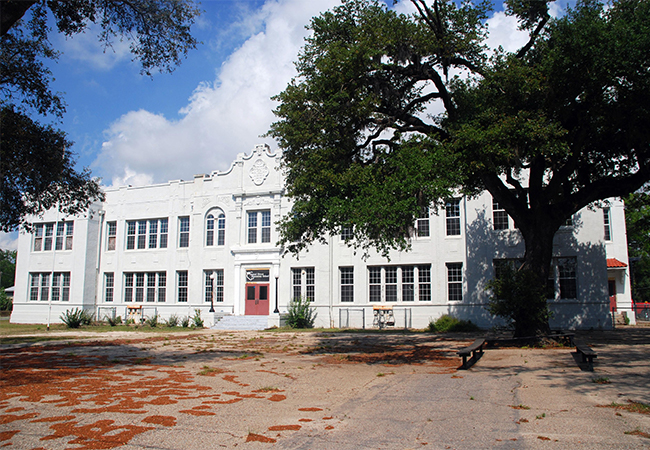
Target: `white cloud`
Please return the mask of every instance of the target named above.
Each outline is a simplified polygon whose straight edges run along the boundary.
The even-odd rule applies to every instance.
[[[56,48],[60,48],[67,58],[81,62],[96,70],[106,71],[111,69],[119,63],[123,61],[131,60],[130,45],[128,41],[118,39],[111,43],[111,46],[106,47],[99,41],[98,36],[101,31],[101,26],[91,23],[88,28],[82,33],[76,34],[70,37],[66,37],[62,33],[57,34],[58,43]]]
[[[251,33],[245,42],[218,68],[215,81],[200,83],[191,95],[186,106],[180,110],[181,119],[172,119],[144,110],[132,111],[118,118],[106,131],[106,140],[95,164],[113,185],[125,184],[138,185],[177,179],[188,179],[195,174],[227,169],[238,153],[249,152],[256,144],[267,142],[275,149],[275,143],[269,138],[261,138],[274,120],[273,110],[277,105],[269,98],[282,91],[295,73],[294,62],[308,32],[305,27],[312,17],[339,4],[337,0],[269,0],[260,8],[243,15],[241,22],[230,26],[232,30]],[[497,12],[488,22],[490,31],[489,45],[495,47],[501,44],[508,50],[516,50],[526,42],[526,34],[518,31],[516,21]],[[398,3],[398,9],[413,10],[409,3]],[[436,114],[440,108],[435,106],[428,112]]]
[[[18,244],[18,232],[14,232],[10,233],[0,232],[0,249],[5,250],[17,250]]]
[[[501,45],[506,51],[515,52],[526,44],[529,36],[527,32],[518,30],[518,26],[516,18],[511,16],[507,16],[503,11],[495,13],[487,22],[489,34],[486,43],[491,49],[496,49]]]
[[[180,111],[183,116],[180,120],[171,120],[147,111],[131,111],[115,121],[107,131],[107,137],[97,161],[107,179],[111,178],[114,184],[124,183],[134,185],[142,183],[167,181],[171,179],[188,178],[195,174],[227,169],[238,153],[251,151],[255,144],[271,140],[259,136],[267,132],[274,119],[272,111],[277,105],[269,98],[283,90],[295,73],[294,62],[307,34],[305,27],[313,16],[338,4],[337,0],[278,0],[268,2],[251,17],[246,17],[246,28],[259,30],[224,62],[215,81],[200,84],[192,94],[187,105]]]

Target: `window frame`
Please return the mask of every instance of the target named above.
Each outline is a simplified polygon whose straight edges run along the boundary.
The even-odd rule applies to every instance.
[[[611,214],[611,209],[608,207],[603,207],[603,217],[604,237],[605,242],[611,242],[612,240]]]
[[[493,196],[492,199],[492,219],[493,229],[498,231],[501,230],[506,230],[510,229],[510,217],[506,211],[498,202]]]
[[[299,267],[291,269],[291,285],[292,299],[301,298],[306,298],[311,302],[315,302],[315,267]]]
[[[368,280],[368,303],[375,303],[383,302],[387,303],[394,303],[403,302],[409,304],[416,301],[421,302],[427,302],[432,300],[431,264],[414,264],[412,265],[393,265],[371,266],[367,266]]]
[[[212,298],[212,294],[214,287],[213,281],[217,281],[216,282],[216,291],[214,299],[214,303],[223,303],[224,299],[224,269],[214,269],[210,270],[204,270],[204,300],[206,303],[210,303]],[[214,280],[210,277],[214,273],[215,275]]]
[[[123,272],[123,279],[124,294],[123,303],[165,303],[167,298],[166,292],[167,284],[167,273],[164,271],[143,271],[139,272]],[[105,290],[105,299],[107,294]]]
[[[261,209],[257,210],[253,210],[247,211],[246,220],[246,244],[267,244],[271,243],[271,228],[272,224],[271,217],[271,209]]]
[[[448,302],[463,302],[463,262],[448,262],[445,264],[447,275],[446,277],[447,281],[447,298]]]
[[[416,220],[416,232],[418,238],[426,237],[430,237],[430,208],[427,206],[423,206],[420,211],[419,217]]]
[[[74,220],[64,220],[56,222],[46,222],[34,225],[32,252],[65,251],[71,251],[73,248],[74,224]]]
[[[189,297],[188,298],[189,282],[189,274],[187,270],[180,270],[176,272],[176,279],[177,283],[176,298],[177,303],[188,303]]]
[[[340,275],[339,279],[340,283],[340,302],[345,303],[354,303],[354,266],[345,266],[343,267],[339,267],[339,271]]]
[[[148,219],[135,219],[126,221],[126,240],[125,247],[127,251],[136,250],[145,250],[166,249],[168,245],[168,218],[150,218]],[[109,239],[113,236],[108,235]]]
[[[209,211],[206,217],[205,228],[205,246],[209,247],[218,246],[225,246],[225,219],[226,221],[225,213],[220,209],[215,209],[210,211]]]
[[[178,248],[189,248],[190,236],[190,216],[179,216],[178,221]]]
[[[460,198],[452,198],[446,200],[445,207],[445,228],[446,236],[461,236],[461,217]]]

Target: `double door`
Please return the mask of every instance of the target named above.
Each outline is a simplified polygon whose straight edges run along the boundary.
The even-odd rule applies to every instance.
[[[254,284],[250,283],[246,285],[245,312],[246,315],[269,315],[269,284],[254,283]]]

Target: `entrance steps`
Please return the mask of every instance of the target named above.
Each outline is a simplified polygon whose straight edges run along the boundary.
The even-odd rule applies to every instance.
[[[268,316],[259,316],[247,315],[239,316],[215,313],[214,318],[214,324],[210,329],[225,330],[262,330],[268,328]]]

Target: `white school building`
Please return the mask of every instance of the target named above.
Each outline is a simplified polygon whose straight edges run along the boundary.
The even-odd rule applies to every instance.
[[[417,222],[410,252],[392,252],[389,260],[376,253],[365,256],[346,245],[341,236],[329,236],[327,244],[315,243],[297,257],[283,253],[275,223],[291,210],[279,168],[280,153],[260,144],[249,154],[240,154],[227,171],[196,175],[192,180],[178,180],[150,186],[107,188],[105,201],[94,205],[86,217],[65,217],[52,210],[37,219],[34,233],[20,233],[12,323],[58,323],[65,310],[86,309],[102,320],[106,315],[137,318],[157,315],[161,318],[193,316],[198,309],[207,326],[264,328],[279,325],[292,297],[308,297],[317,312],[316,327],[372,328],[377,307],[393,310],[394,327],[425,328],[430,320],[449,314],[487,328],[500,323],[485,310],[489,294],[484,290],[499,261],[522,259],[525,244],[511,220],[486,191],[479,198],[450,198],[444,210],[426,213]],[[553,312],[552,327],[566,329],[612,328],[612,306],[633,320],[623,202],[615,198],[601,205],[579,211],[555,236],[550,284],[556,294],[548,301]]]

